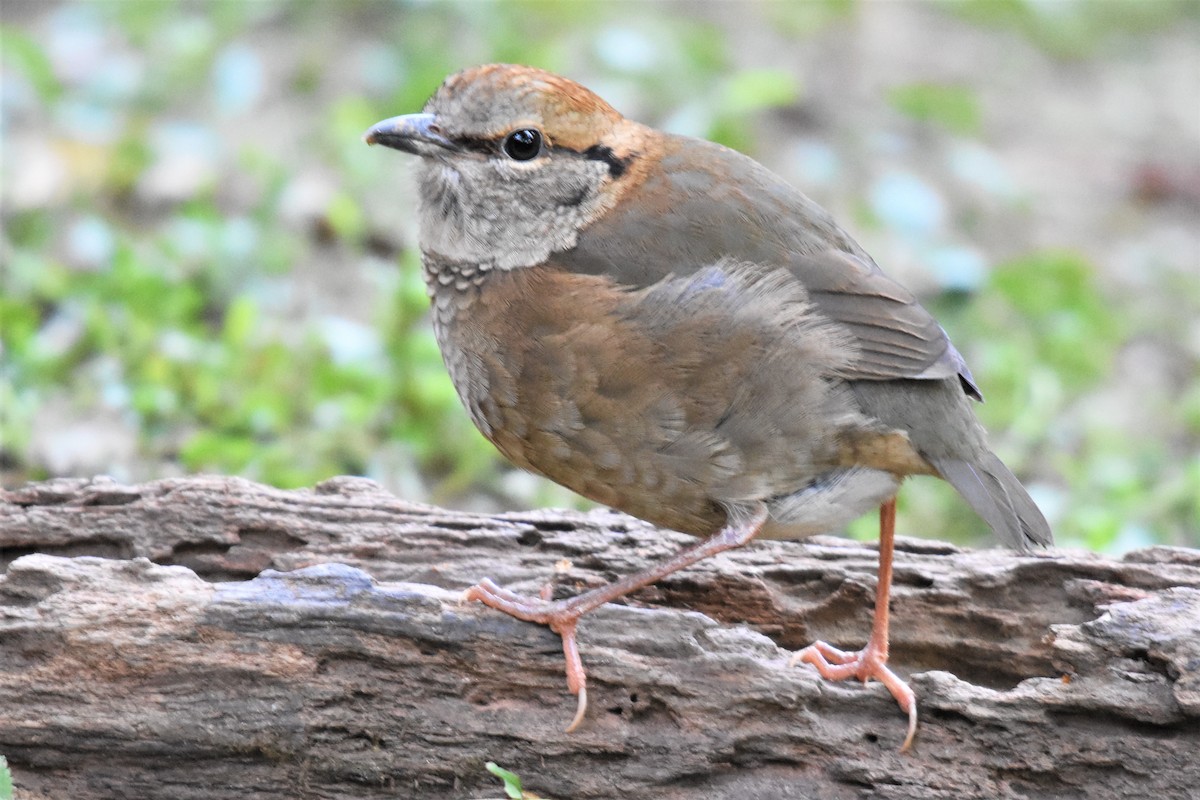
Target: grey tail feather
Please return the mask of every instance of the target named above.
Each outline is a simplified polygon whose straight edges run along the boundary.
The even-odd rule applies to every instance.
[[[995,454],[989,452],[976,463],[950,458],[931,460],[943,478],[952,485],[1006,545],[1022,551],[1028,551],[1032,545],[1047,546],[1053,544],[1053,535],[1045,518],[1019,481]]]

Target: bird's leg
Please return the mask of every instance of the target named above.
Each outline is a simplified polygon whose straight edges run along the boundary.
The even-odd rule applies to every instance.
[[[683,550],[663,563],[568,599],[553,601],[538,597],[520,595],[499,586],[487,578],[464,592],[463,601],[476,600],[519,619],[546,625],[562,637],[568,687],[578,698],[576,715],[565,731],[571,732],[581,723],[587,707],[586,676],[576,643],[576,625],[582,616],[602,605],[655,582],[668,575],[710,556],[746,544],[758,533],[767,518],[766,506],[760,506],[749,513],[736,516],[731,513],[726,525],[710,538]]]
[[[886,666],[888,654],[889,595],[892,575],[895,517],[895,497],[882,504],[880,511],[879,571],[876,592],[874,620],[870,637],[866,646],[856,653],[848,653],[818,641],[796,653],[790,661],[791,666],[800,661],[813,665],[824,678],[835,681],[856,678],[866,684],[872,677],[882,683],[889,691],[909,718],[907,734],[900,752],[909,749],[915,735],[917,724],[917,708],[915,695],[910,687]]]

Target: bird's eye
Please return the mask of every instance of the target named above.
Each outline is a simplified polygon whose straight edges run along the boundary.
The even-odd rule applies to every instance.
[[[542,146],[542,135],[537,129],[519,129],[508,134],[503,143],[503,151],[512,159],[522,161],[531,160],[540,154]]]

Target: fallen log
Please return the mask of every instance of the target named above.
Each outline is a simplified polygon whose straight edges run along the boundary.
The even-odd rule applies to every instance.
[[[847,798],[1190,797],[1200,782],[1200,551],[1155,546],[1117,559],[1060,550],[1030,555],[898,538],[893,599],[892,664],[916,689],[923,718],[914,749],[901,755],[904,719],[882,687],[824,683],[807,666],[786,667],[789,652],[815,638],[860,647],[869,627],[877,555],[869,545],[823,536],[801,543],[760,542],[710,560],[588,616],[579,627],[592,707],[581,731],[563,734],[575,706],[565,689],[559,640],[548,630],[457,599],[462,589],[484,576],[532,593],[550,580],[561,597],[636,570],[692,541],[614,513],[536,512],[481,516],[407,503],[362,479],[336,479],[303,491],[283,491],[231,478],[197,477],[126,486],[106,479],[49,481],[0,494],[0,754],[9,757],[19,798],[478,798],[504,795],[483,764],[492,760],[522,776],[527,788],[550,798],[814,797]]]

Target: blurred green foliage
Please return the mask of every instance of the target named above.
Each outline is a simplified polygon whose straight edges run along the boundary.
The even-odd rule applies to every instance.
[[[784,120],[806,102],[806,86],[790,69],[735,67],[729,37],[718,22],[627,3],[230,2],[67,3],[48,11],[32,3],[0,28],[6,83],[5,136],[15,135],[14,117],[35,129],[69,179],[49,200],[5,204],[0,327],[0,456],[6,482],[47,477],[56,469],[37,439],[46,429],[103,412],[134,430],[140,467],[118,466],[136,480],[174,471],[236,473],[284,487],[308,485],[338,473],[371,474],[397,491],[438,501],[495,505],[578,502],[569,493],[514,477],[465,417],[442,365],[426,316],[427,301],[405,214],[413,198],[394,193],[401,162],[362,146],[361,132],[382,117],[418,109],[444,76],[466,64],[502,59],[601,76],[601,92],[654,111],[651,122],[754,152],[763,144],[764,120]],[[1123,314],[1085,255],[1039,249],[993,267],[978,285],[949,285],[928,300],[980,377],[989,402],[979,408],[1006,461],[1028,478],[1065,542],[1117,550],[1154,541],[1196,544],[1200,529],[1200,386],[1155,408],[1173,435],[1146,436],[1078,412],[1110,377],[1130,337],[1186,337],[1179,320]],[[985,1],[948,4],[944,13],[973,23],[1017,30],[1058,55],[1086,58],[1096,42],[1123,25],[1150,31],[1196,9],[1189,3],[1076,3],[1051,14],[1044,3]],[[896,85],[882,99],[904,120],[962,139],[981,135],[982,104],[971,85],[923,82]],[[903,530],[963,541],[983,536],[983,524],[938,481],[915,481],[901,496]],[[756,6],[771,24],[799,39],[846,21],[861,9],[851,0]],[[103,49],[95,74],[72,74],[61,66],[64,46]],[[156,189],[155,179],[184,172],[198,158],[208,170],[192,184]],[[299,214],[292,209],[306,180],[328,187]],[[357,289],[356,310],[342,311],[335,300],[344,283]],[[1196,283],[1181,277],[1171,291],[1200,305]],[[863,518],[851,533],[874,538],[876,521]],[[868,214],[866,224],[886,228],[887,218]]]
[[[921,83],[895,87],[888,94],[888,100],[896,109],[918,121],[935,123],[941,125],[953,133],[964,135],[978,134],[980,122],[980,112],[975,95],[968,87]]]
[[[1036,0],[962,0],[945,4],[948,11],[973,22],[1017,31],[1052,54],[1069,58],[1082,58],[1092,55],[1111,37],[1137,32],[1152,32],[1177,23],[1183,17],[1200,15],[1200,6],[1190,0],[1157,0],[1126,2],[1079,0],[1063,0],[1048,2]]]

